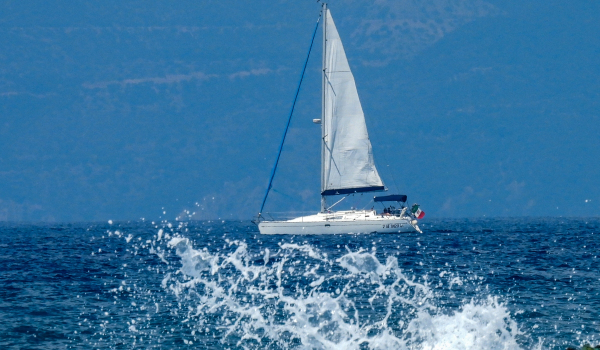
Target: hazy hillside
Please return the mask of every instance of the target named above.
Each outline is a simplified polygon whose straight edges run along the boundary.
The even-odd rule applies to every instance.
[[[69,4],[4,2],[0,17],[0,220],[88,220],[158,218],[164,209],[170,219],[185,209],[196,211],[196,218],[250,218],[259,208],[319,9],[315,2],[184,2],[172,3],[131,1]],[[599,98],[600,4],[593,2],[566,3],[562,2],[435,1],[338,1],[330,4],[356,78],[378,166],[387,185],[421,203],[429,216],[599,215],[600,203],[598,151],[600,131]],[[320,114],[320,36],[301,93],[267,211],[314,210],[319,207],[319,129],[310,121]]]

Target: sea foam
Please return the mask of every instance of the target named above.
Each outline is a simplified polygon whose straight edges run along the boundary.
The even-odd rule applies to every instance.
[[[426,279],[408,275],[399,267],[397,257],[388,256],[383,263],[375,253],[360,249],[355,251],[347,250],[338,259],[328,258],[315,247],[305,244],[280,244],[277,253],[265,249],[260,256],[250,253],[246,242],[229,241],[226,249],[215,251],[195,248],[191,239],[176,234],[166,243],[178,260],[169,266],[161,283],[164,293],[170,293],[176,298],[181,324],[193,330],[189,342],[210,330],[218,330],[221,346],[248,349],[264,348],[286,349],[520,349],[516,339],[521,333],[506,307],[495,297],[490,296],[466,301],[453,310],[438,307],[439,289],[459,285],[456,275],[448,274],[445,287],[431,287]]]

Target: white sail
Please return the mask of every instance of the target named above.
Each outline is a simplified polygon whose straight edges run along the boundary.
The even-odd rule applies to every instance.
[[[324,81],[323,122],[322,181],[321,191],[322,195],[344,194],[348,193],[383,190],[384,186],[374,163],[371,144],[369,139],[365,121],[354,78],[349,66],[343,46],[329,10],[326,10],[325,23],[325,32]]]

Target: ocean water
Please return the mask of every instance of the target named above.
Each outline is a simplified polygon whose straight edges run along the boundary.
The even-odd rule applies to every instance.
[[[0,349],[129,349],[133,348],[264,349],[558,349],[600,344],[600,219],[540,218],[492,219],[423,220],[423,234],[356,234],[325,236],[261,236],[252,223],[235,221],[75,223],[36,225],[3,223],[0,230]]]

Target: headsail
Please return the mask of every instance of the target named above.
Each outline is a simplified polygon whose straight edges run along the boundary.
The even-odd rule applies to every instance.
[[[384,190],[384,186],[374,163],[371,144],[369,139],[363,112],[353,75],[350,69],[342,43],[332,18],[330,12],[327,8],[324,25],[325,29],[324,83],[323,124],[322,178],[321,195],[329,195]]]

